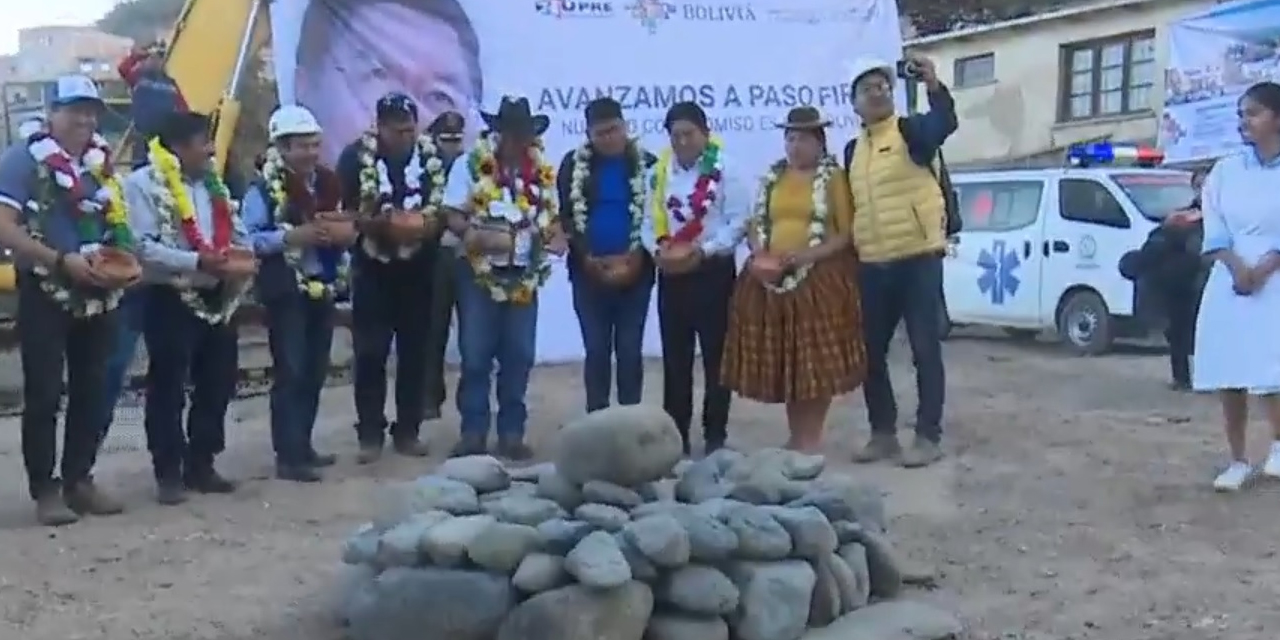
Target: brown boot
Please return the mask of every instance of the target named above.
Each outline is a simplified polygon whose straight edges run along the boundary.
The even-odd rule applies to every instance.
[[[124,505],[120,502],[98,489],[92,480],[86,480],[64,489],[65,504],[73,511],[80,515],[103,516],[121,514],[124,510]]]
[[[60,491],[51,490],[43,493],[36,499],[36,519],[43,526],[55,527],[68,525],[76,522],[81,518],[67,506]]]
[[[856,453],[853,460],[857,463],[871,463],[886,460],[896,460],[901,456],[902,450],[896,435],[882,434],[872,435],[866,446]]]

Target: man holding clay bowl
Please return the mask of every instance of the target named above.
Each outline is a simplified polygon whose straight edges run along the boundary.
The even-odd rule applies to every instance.
[[[23,378],[22,446],[29,487],[39,522],[51,526],[69,524],[82,516],[120,513],[123,505],[96,489],[91,474],[99,447],[107,361],[117,332],[117,308],[124,288],[136,281],[141,271],[131,253],[134,243],[109,145],[96,131],[103,104],[93,80],[83,76],[68,76],[57,79],[48,127],[8,148],[0,158],[0,244],[14,252],[19,275],[17,323]],[[58,414],[63,388],[65,362],[67,399],[60,479],[56,478]]]

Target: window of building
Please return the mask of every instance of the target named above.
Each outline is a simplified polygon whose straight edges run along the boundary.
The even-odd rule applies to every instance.
[[[1037,221],[1044,187],[1042,181],[1002,181],[998,182],[966,183],[956,185],[957,200],[965,231],[1007,231],[1029,226]]]
[[[1122,206],[1105,186],[1097,181],[1084,179],[1063,179],[1059,186],[1059,210],[1061,218],[1071,221],[1117,228],[1129,228],[1132,224]]]
[[[1154,32],[1146,31],[1121,35],[1105,39],[1069,44],[1062,48],[1062,77],[1060,91],[1059,120],[1067,121],[1150,111],[1156,70]]]
[[[981,55],[959,58],[954,61],[953,78],[953,83],[956,88],[962,88],[979,86],[995,82],[995,62],[994,53],[986,53]]]

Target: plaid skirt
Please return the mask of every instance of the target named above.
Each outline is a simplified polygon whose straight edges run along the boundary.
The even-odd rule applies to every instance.
[[[866,378],[866,356],[855,258],[851,255],[826,260],[814,266],[798,288],[786,293],[772,293],[747,273],[738,279],[732,299],[722,370],[722,383],[744,397],[766,403],[781,403],[829,398],[855,390]]]

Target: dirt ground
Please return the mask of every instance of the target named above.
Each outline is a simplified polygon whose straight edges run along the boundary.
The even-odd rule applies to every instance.
[[[850,469],[889,492],[893,536],[912,559],[937,567],[940,586],[923,597],[958,611],[979,639],[1272,639],[1280,623],[1277,539],[1280,529],[1280,493],[1265,484],[1238,496],[1215,496],[1207,485],[1222,452],[1213,399],[1164,390],[1165,365],[1158,355],[1133,353],[1089,359],[1071,357],[1049,346],[962,337],[949,342],[948,460],[932,469],[910,472],[883,466]],[[178,508],[155,506],[137,410],[126,408],[98,472],[101,482],[128,501],[129,514],[52,531],[34,526],[22,476],[17,420],[5,419],[0,440],[0,635],[28,640],[124,639],[319,640],[340,637],[327,611],[341,540],[365,515],[380,484],[427,471],[431,464],[392,458],[375,468],[354,466],[350,389],[326,391],[319,443],[344,458],[325,484],[307,486],[271,481],[265,398],[237,403],[223,466],[228,475],[246,480],[243,491],[231,497],[202,497]],[[559,424],[577,413],[583,399],[576,366],[539,369],[530,394],[533,443],[546,452]],[[738,401],[733,407],[732,436],[735,446],[756,448],[784,440],[780,409]],[[830,420],[829,460],[846,461],[866,429],[860,393],[841,399]],[[907,416],[914,410],[909,356],[898,348],[897,382]],[[431,439],[441,452],[452,443],[456,415],[431,426]],[[657,402],[659,368],[653,362],[646,396]],[[1260,423],[1254,431],[1257,452],[1266,446]]]

